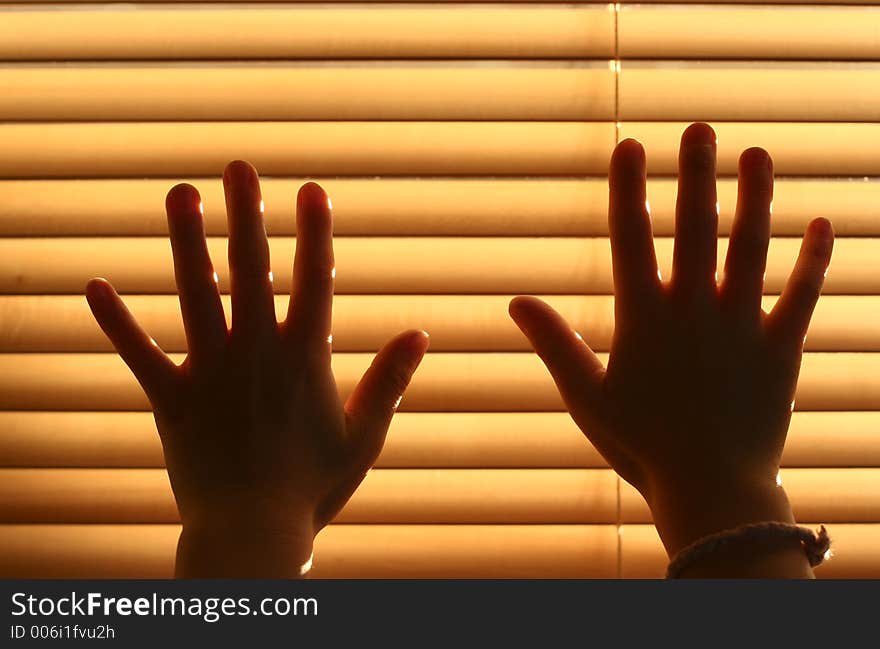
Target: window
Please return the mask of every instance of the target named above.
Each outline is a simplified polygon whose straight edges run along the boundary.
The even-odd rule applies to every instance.
[[[607,350],[613,324],[605,173],[614,142],[633,135],[645,143],[659,262],[670,268],[677,143],[688,121],[709,120],[719,135],[721,233],[726,235],[734,209],[736,158],[747,146],[762,145],[774,156],[777,179],[766,300],[772,303],[792,265],[803,228],[812,216],[830,216],[840,238],[810,334],[781,477],[801,523],[828,523],[838,555],[817,573],[829,577],[880,577],[880,153],[880,4],[463,4],[427,3],[29,4],[0,7],[0,272],[0,575],[6,577],[163,577],[172,575],[177,517],[147,401],[92,319],[82,293],[89,276],[107,276],[165,351],[185,352],[165,225],[164,195],[175,182],[190,181],[202,192],[214,263],[227,289],[221,169],[231,158],[249,159],[261,173],[277,291],[288,292],[294,244],[294,191],[307,175],[326,186],[335,206],[338,277],[334,319],[335,370],[342,391],[349,390],[382,340],[404,327],[421,326],[432,333],[432,348],[396,416],[381,460],[336,522],[318,536],[315,577],[662,577],[666,560],[643,501],[602,462],[565,413],[548,374],[507,315],[507,300],[516,293],[545,294],[599,350]]]

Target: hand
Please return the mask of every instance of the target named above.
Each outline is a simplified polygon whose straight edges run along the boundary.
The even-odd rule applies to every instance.
[[[615,470],[645,496],[669,556],[702,536],[741,524],[769,520],[793,521],[787,499],[775,482],[792,409],[805,335],[830,258],[834,238],[829,221],[817,218],[808,226],[797,262],[780,299],[768,315],[760,309],[769,237],[773,179],[771,159],[763,149],[751,148],[739,160],[739,194],[722,284],[716,280],[717,220],[715,177],[715,132],[705,124],[693,124],[685,131],[681,143],[672,277],[666,283],[659,277],[646,201],[646,153],[635,139],[618,144],[611,159],[609,224],[615,291],[615,329],[607,369],[557,312],[536,298],[518,297],[511,302],[510,313],[548,367],[574,420]]]
[[[206,243],[200,196],[194,187],[180,183],[167,194],[166,205],[175,272],[188,347],[187,358],[177,367],[139,326],[108,282],[91,279],[85,292],[95,318],[146,392],[154,413],[182,525],[175,573],[182,577],[297,577],[311,556],[313,536],[342,508],[379,455],[393,412],[428,346],[427,333],[412,330],[395,337],[381,350],[343,408],[331,369],[331,312],[335,274],[330,203],[322,188],[313,182],[302,185],[297,198],[297,235],[292,294],[285,322],[276,322],[266,231],[263,220],[259,182],[255,169],[245,161],[229,163],[223,177],[228,218],[232,324],[228,331]]]

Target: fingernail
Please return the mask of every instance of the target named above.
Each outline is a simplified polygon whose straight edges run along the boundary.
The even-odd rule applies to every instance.
[[[166,210],[182,211],[191,209],[194,205],[203,213],[200,194],[195,187],[187,183],[180,183],[172,187],[166,196]]]
[[[328,196],[321,185],[313,181],[309,181],[302,186],[299,193],[300,200],[305,200],[309,202],[318,202],[322,200],[326,201],[327,207],[332,209],[332,204]]]
[[[87,297],[92,296],[102,299],[109,298],[112,294],[112,290],[109,283],[103,278],[97,277],[87,281],[85,292]]]
[[[832,250],[834,240],[832,223],[827,219],[823,218],[815,219],[810,225],[810,228],[814,237],[819,241],[815,244],[817,253],[823,256],[828,256],[830,262],[830,254]]]
[[[627,138],[621,142],[621,144],[634,150],[638,152],[638,158],[641,163],[644,163],[645,159],[645,151],[644,147],[640,141],[635,138]]]
[[[250,173],[250,169],[251,165],[246,161],[238,159],[228,163],[224,170],[223,179],[224,187],[227,186],[234,174]],[[244,177],[239,174],[238,178]]]
[[[91,290],[106,293],[108,292],[108,284],[106,279],[102,277],[96,277],[89,280],[87,284],[87,288],[91,286]]]
[[[816,234],[822,236],[823,238],[827,238],[831,236],[833,231],[831,221],[821,216],[814,221],[812,226]]]
[[[712,127],[708,124],[704,122],[695,122],[686,128],[682,139],[696,147],[701,147],[715,148],[717,145],[717,135]]]

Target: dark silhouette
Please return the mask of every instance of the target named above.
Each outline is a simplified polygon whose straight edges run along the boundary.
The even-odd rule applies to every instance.
[[[292,294],[286,321],[277,323],[257,172],[248,162],[234,161],[225,169],[224,182],[228,219],[232,314],[231,331],[227,329],[213,268],[207,251],[199,193],[194,187],[180,183],[169,192],[166,203],[175,270],[189,353],[183,365],[177,367],[138,325],[111,286],[98,278],[87,285],[87,297],[96,319],[142,386],[151,402],[182,524],[176,564],[177,577],[297,577],[308,571],[314,535],[342,508],[379,455],[392,414],[429,344],[426,332],[408,331],[391,340],[379,353],[345,405],[341,403],[331,369],[331,313],[334,271],[330,204],[321,186],[308,182],[299,191],[297,202],[297,241]]]
[[[646,201],[645,151],[635,139],[618,144],[611,160],[609,221],[615,291],[615,331],[607,369],[557,312],[535,297],[518,297],[511,302],[510,313],[548,367],[574,420],[616,471],[644,495],[669,557],[704,536],[748,524],[770,521],[795,522],[785,493],[776,480],[792,408],[805,335],[831,256],[834,235],[829,221],[819,218],[809,224],[795,268],[778,302],[768,315],[761,310],[761,298],[769,238],[773,177],[771,157],[762,148],[747,149],[740,158],[738,200],[722,284],[716,280],[717,218],[715,178],[716,143],[714,130],[699,122],[687,128],[681,140],[672,277],[666,282],[659,277]],[[695,564],[684,576],[762,576],[809,577],[813,573],[798,539],[779,537],[726,547]]]

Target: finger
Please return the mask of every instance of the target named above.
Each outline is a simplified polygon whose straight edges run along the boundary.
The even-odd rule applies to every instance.
[[[172,188],[166,198],[166,209],[174,263],[174,268],[189,355],[196,362],[222,350],[225,344],[227,329],[215,274],[206,244],[202,204],[198,191],[190,184],[179,184]]]
[[[315,514],[315,525],[318,530],[328,523],[340,511],[363,480],[382,450],[390,422],[415,371],[428,348],[428,334],[423,331],[413,330],[401,334],[390,341],[381,349],[345,404],[345,408],[349,437],[349,455],[346,476],[322,501]]]
[[[178,375],[177,368],[173,362],[144,331],[134,318],[111,285],[104,279],[94,278],[86,285],[86,297],[91,310],[99,325],[143,388],[154,408],[160,409],[168,396],[173,393],[175,380]]]
[[[760,316],[764,276],[771,230],[770,219],[770,208],[773,196],[773,175],[771,158],[764,149],[755,147],[746,150],[740,157],[737,205],[726,259],[722,294],[725,300],[733,309],[750,317]]]
[[[807,228],[794,269],[779,299],[768,317],[767,324],[769,333],[778,339],[787,341],[798,346],[802,346],[812,314],[819,297],[832,253],[834,237],[832,225],[827,219],[819,218],[812,221]]]
[[[227,165],[223,177],[229,234],[228,251],[230,271],[232,318],[232,331],[248,335],[266,332],[276,324],[270,266],[268,242],[264,223],[261,193],[257,173],[253,166],[246,161],[236,160]]]
[[[677,196],[672,281],[672,290],[688,297],[714,290],[717,261],[717,200],[715,180],[716,158],[716,138],[713,129],[704,123],[695,123],[688,127],[682,136],[679,158],[678,192]]]
[[[335,267],[332,236],[332,217],[330,200],[318,183],[310,182],[303,185],[298,192],[296,217],[297,239],[294,262],[292,290],[288,311],[289,331],[296,340],[313,349],[326,349],[329,357],[329,345],[331,333],[333,290],[335,273]]]
[[[573,415],[591,417],[599,406],[601,387],[604,376],[604,368],[600,360],[584,341],[552,307],[535,297],[520,296],[513,299],[508,307],[510,315],[529,340],[535,351],[547,367],[567,407]]]
[[[610,191],[609,212],[609,228],[614,282],[615,304],[619,315],[622,309],[625,313],[640,300],[654,296],[660,285],[651,225],[646,199],[646,166],[644,149],[636,140],[626,139],[616,147],[611,160],[609,176]]]
[[[353,464],[360,470],[366,471],[374,462],[382,448],[389,424],[414,373],[428,348],[429,338],[425,331],[413,330],[402,333],[391,340],[380,350],[344,405],[351,435]]]

